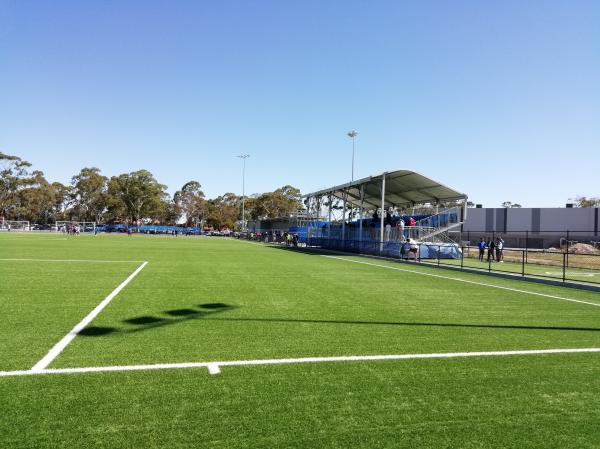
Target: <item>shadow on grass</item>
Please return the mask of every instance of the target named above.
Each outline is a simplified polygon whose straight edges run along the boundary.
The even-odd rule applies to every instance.
[[[123,323],[136,325],[138,327],[121,329],[110,327],[87,327],[78,334],[82,336],[103,336],[116,333],[127,334],[140,332],[160,327],[173,325],[192,320],[201,319],[214,321],[278,323],[325,324],[342,325],[394,326],[403,327],[460,328],[521,330],[530,331],[565,331],[588,332],[599,332],[600,328],[588,327],[554,326],[547,326],[499,324],[451,323],[418,322],[380,321],[340,320],[296,319],[274,318],[229,318],[216,316],[223,312],[232,310],[236,307],[222,303],[199,304],[195,310],[190,308],[169,310],[164,312],[168,317],[142,316],[123,320]]]
[[[301,247],[287,246],[283,244],[270,244],[263,247],[275,250],[281,250],[295,253],[300,254],[317,256],[328,255],[332,255],[333,253],[346,255],[347,256],[356,255],[360,255],[353,253],[343,253],[333,250],[325,250],[315,247]]]
[[[77,334],[79,335],[89,337],[103,336],[118,333],[122,334],[135,333],[159,327],[172,325],[191,320],[204,318],[234,309],[236,307],[222,303],[207,303],[203,304],[199,304],[196,309],[189,308],[169,310],[162,312],[169,317],[141,316],[123,320],[123,323],[138,326],[134,328],[126,328],[122,329],[115,327],[110,327],[88,326]]]

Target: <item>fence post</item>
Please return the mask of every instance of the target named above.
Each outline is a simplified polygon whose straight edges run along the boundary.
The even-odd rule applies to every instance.
[[[418,263],[421,263],[421,248],[422,244],[419,243],[418,246]]]
[[[524,278],[525,274],[525,264],[526,250],[523,250],[522,253],[522,275]]]
[[[570,237],[570,233],[568,229],[567,231],[567,242],[566,249],[567,247],[566,254],[566,266],[568,266],[569,262],[569,249]]]
[[[462,246],[461,249],[461,271],[464,267],[464,246]]]
[[[530,231],[526,230],[526,234],[525,251],[525,263],[529,262],[528,261],[527,259],[528,257],[528,250],[529,236],[529,232]]]
[[[567,254],[563,253],[563,271],[562,282],[565,283],[566,277],[566,262],[567,264],[568,252]]]
[[[440,266],[440,259],[441,245],[438,245],[437,263],[438,267]]]
[[[491,268],[493,256],[493,255],[494,254],[490,255],[490,249],[488,249],[488,272],[491,272]]]

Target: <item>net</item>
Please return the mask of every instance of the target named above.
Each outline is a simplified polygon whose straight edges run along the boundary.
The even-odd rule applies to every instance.
[[[57,231],[59,232],[72,233],[70,232],[79,233],[95,233],[96,229],[96,222],[87,222],[65,221],[57,221],[56,223]]]
[[[30,229],[30,225],[29,221],[2,221],[4,222],[0,222],[0,230],[5,231],[29,231]]]

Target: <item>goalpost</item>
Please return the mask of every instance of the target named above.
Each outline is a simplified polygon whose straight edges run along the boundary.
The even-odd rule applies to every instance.
[[[30,225],[29,221],[2,221],[4,222],[0,222],[0,230],[5,231],[29,231],[30,229]]]
[[[81,233],[95,233],[97,222],[88,222],[66,221],[56,221],[57,232],[67,232],[71,229],[74,229]]]

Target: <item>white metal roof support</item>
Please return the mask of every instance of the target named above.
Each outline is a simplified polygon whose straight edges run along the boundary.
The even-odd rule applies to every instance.
[[[342,244],[344,247],[345,250],[345,244],[344,246],[345,240],[345,228],[346,208],[346,195],[347,194],[343,193],[343,205],[342,224]]]
[[[361,185],[360,196],[360,212],[359,217],[360,215],[359,230],[359,252],[362,251],[363,226],[363,222],[364,192],[364,185]]]
[[[328,208],[328,243],[329,243],[331,236],[331,230],[332,210],[332,194],[329,195]]]
[[[384,253],[383,252],[384,230],[384,213],[385,201],[386,179],[386,172],[382,176],[381,199],[380,225],[380,254]]]

